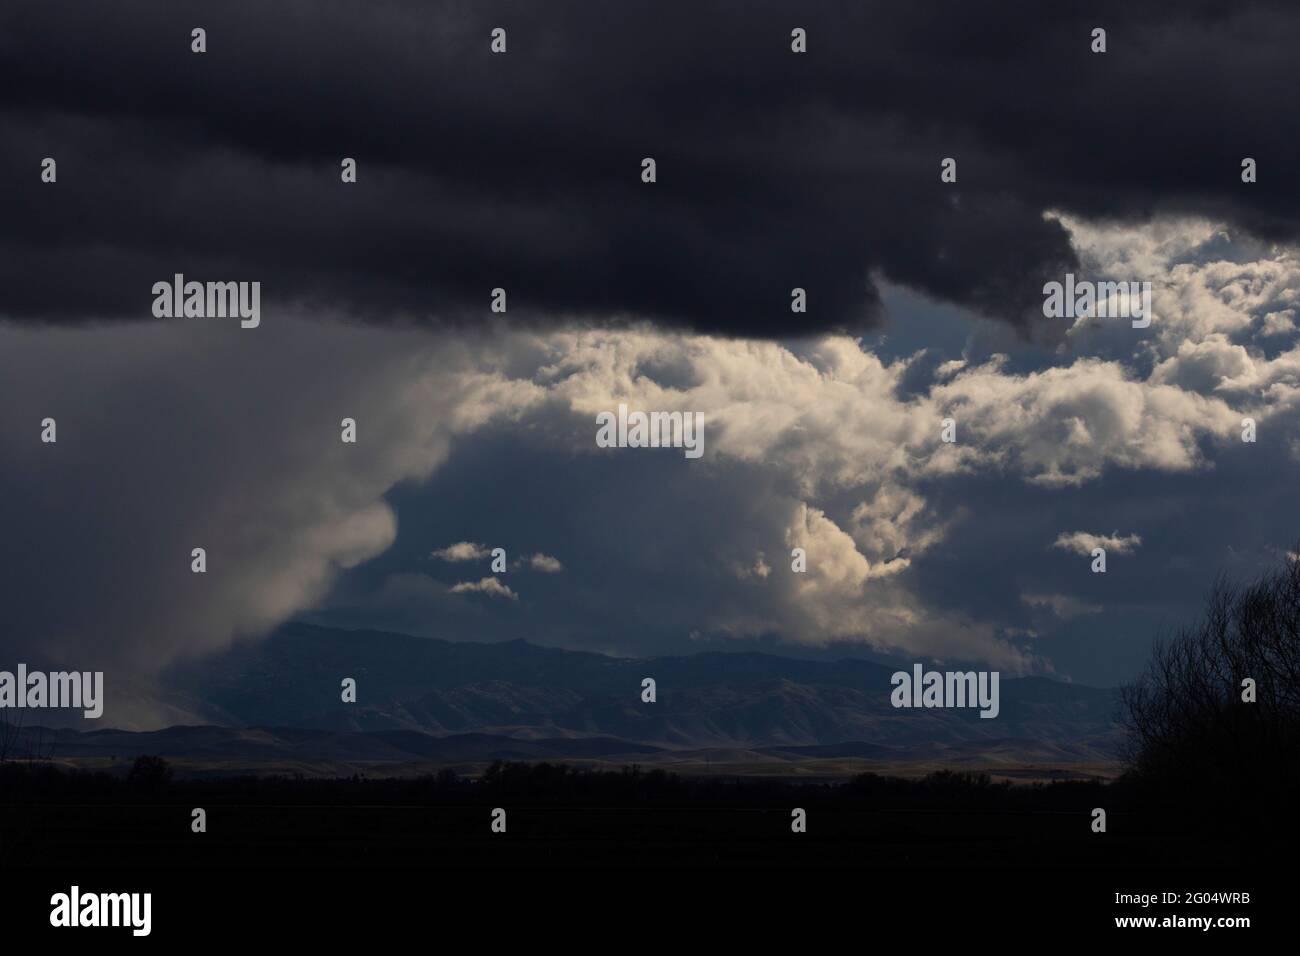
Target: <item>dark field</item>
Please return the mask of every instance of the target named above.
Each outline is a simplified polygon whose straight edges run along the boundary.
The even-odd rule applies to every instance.
[[[131,776],[11,765],[0,769],[0,887],[29,932],[43,932],[51,894],[81,889],[151,892],[157,938],[246,940],[252,928],[269,926],[367,942],[390,915],[399,925],[486,930],[501,918],[546,923],[580,912],[585,926],[619,934],[672,914],[672,926],[734,920],[737,905],[778,932],[799,932],[809,914],[835,917],[844,933],[907,925],[979,933],[992,912],[1015,911],[1019,933],[1084,934],[1114,932],[1114,916],[1173,912],[1262,917],[1286,904],[1267,863],[1285,854],[1286,840],[1265,813],[1218,818],[1152,803],[1127,780],[1013,784],[978,775],[939,772],[917,780],[867,775],[836,783],[679,776],[663,772],[581,770],[549,764],[495,764],[477,779],[446,773],[415,779],[169,778],[164,764]],[[1249,892],[1250,906],[1136,908],[1116,903],[1116,893]],[[1107,833],[1091,832],[1092,808],[1107,808]],[[207,833],[191,832],[191,810],[207,811]],[[807,833],[791,832],[791,810],[807,812]],[[492,810],[506,809],[506,833],[491,832]]]
[[[917,780],[864,775],[839,784],[681,777],[656,771],[592,772],[559,766],[504,764],[475,779],[443,776],[400,780],[303,780],[263,778],[142,781],[97,774],[34,770],[8,773],[0,800],[0,864],[7,867],[157,865],[184,867],[286,867],[709,866],[968,867],[1058,865],[1089,868],[1117,865],[1232,865],[1249,846],[1250,832],[1235,827],[1201,828],[1196,816],[1142,805],[1141,796],[1120,784],[1076,781],[1028,785],[997,783],[982,775],[939,773]],[[207,833],[191,832],[191,811],[198,806],[207,811]],[[792,809],[807,811],[807,832],[791,832]],[[1094,807],[1107,809],[1106,833],[1091,831]],[[506,810],[506,833],[491,832],[492,810]]]
[[[1225,865],[1239,859],[1244,845],[1230,838],[1190,841],[1178,825],[1135,814],[1113,814],[1106,834],[1091,834],[1087,809],[1051,811],[865,810],[839,806],[809,807],[808,833],[791,833],[789,808],[753,806],[507,807],[508,831],[496,834],[489,831],[490,805],[433,806],[224,804],[208,800],[208,833],[190,833],[190,804],[10,806],[4,809],[1,852],[5,867],[49,866],[116,867],[126,859],[139,866],[205,867],[280,866],[345,867],[435,867],[687,865],[825,866],[905,868],[1058,865],[1106,867],[1116,864]]]

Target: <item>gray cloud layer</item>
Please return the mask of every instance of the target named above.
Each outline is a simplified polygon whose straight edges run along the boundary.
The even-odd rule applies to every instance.
[[[803,5],[713,0],[676,7],[655,0],[455,3],[231,0],[186,6],[151,0],[99,5],[53,0],[0,12],[0,172],[9,194],[0,226],[0,314],[25,321],[148,316],[150,285],[179,271],[195,279],[262,280],[269,310],[300,304],[371,319],[480,323],[493,287],[508,289],[512,324],[648,317],[698,330],[757,336],[866,328],[878,320],[881,278],[1053,336],[1038,310],[1040,285],[1076,262],[1065,231],[1044,210],[1142,221],[1154,212],[1200,212],[1274,240],[1298,235],[1300,206],[1289,172],[1300,167],[1300,141],[1271,105],[1299,85],[1300,9],[1289,3],[1183,3],[1175,20],[1164,5],[1138,3],[950,5],[939,12],[899,3]],[[1261,163],[1258,183],[1241,184],[1238,163],[1247,154]],[[509,53],[490,54],[489,30],[508,28]],[[646,186],[639,178],[642,157],[658,159],[659,182]],[[339,183],[342,157],[359,160],[359,183]],[[791,287],[808,289],[808,314],[789,312]],[[958,184],[938,181],[943,156],[959,160]],[[59,160],[58,184],[39,182],[42,157]],[[190,53],[190,28],[208,29],[208,53]],[[790,53],[792,27],[808,30],[809,53]],[[1090,31],[1109,29],[1109,52],[1090,53]]]

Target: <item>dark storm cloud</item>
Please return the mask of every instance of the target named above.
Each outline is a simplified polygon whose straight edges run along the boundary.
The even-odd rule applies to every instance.
[[[757,336],[869,326],[878,312],[877,277],[1026,326],[1039,316],[1042,282],[1075,265],[1066,234],[1043,209],[1138,219],[1160,209],[1201,211],[1274,239],[1300,231],[1299,141],[1283,99],[1299,86],[1300,7],[1193,3],[1155,11],[1127,1],[1075,7],[1039,2],[958,5],[665,2],[369,3],[228,1],[13,4],[0,13],[0,162],[6,212],[0,219],[0,314],[21,321],[150,316],[151,284],[181,271],[191,278],[261,280],[268,305],[328,303],[367,320],[483,321],[492,287],[506,287],[513,321],[637,314],[700,330]],[[809,289],[808,315],[789,312],[790,287]],[[959,185],[939,183],[942,157],[959,159]],[[341,157],[359,160],[359,184],[339,183]],[[1243,155],[1261,162],[1258,184],[1239,182]],[[508,29],[509,53],[489,53],[489,30]],[[58,159],[58,185],[39,183],[42,157]],[[1088,51],[1093,26],[1109,30],[1109,53]],[[808,29],[809,54],[790,53],[790,30]],[[190,53],[190,28],[206,28],[209,53]],[[640,182],[642,157],[657,158],[659,183]]]

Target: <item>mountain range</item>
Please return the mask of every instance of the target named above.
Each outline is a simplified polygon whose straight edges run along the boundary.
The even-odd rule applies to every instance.
[[[1115,761],[1120,741],[1116,692],[1038,677],[1001,679],[999,717],[981,720],[974,709],[896,709],[890,705],[891,676],[897,668],[865,660],[812,661],[759,653],[706,652],[688,656],[631,659],[539,646],[520,640],[502,643],[457,642],[385,632],[340,630],[294,622],[262,641],[240,645],[214,658],[174,667],[164,676],[172,704],[209,722],[210,726],[181,726],[150,732],[57,730],[43,738],[60,757],[101,758],[151,753],[197,761],[430,763],[500,759],[762,763],[852,759],[890,763],[921,761],[975,764],[1102,764]],[[346,677],[356,681],[356,702],[344,703],[340,686]],[[642,702],[642,679],[656,680],[657,701]]]

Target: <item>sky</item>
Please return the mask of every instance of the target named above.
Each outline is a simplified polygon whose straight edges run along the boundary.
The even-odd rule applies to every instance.
[[[0,11],[0,178],[0,519],[6,535],[4,662],[39,661],[146,682],[173,661],[210,655],[296,619],[465,640],[513,639],[634,656],[729,650],[968,663],[1110,687],[1136,675],[1156,638],[1193,618],[1217,574],[1247,580],[1284,561],[1300,539],[1299,454],[1300,139],[1281,102],[1297,85],[1298,7],[1186,3],[1173,21],[1142,4],[964,6],[938,18],[892,5],[627,3],[48,5]],[[178,273],[201,280],[262,282],[262,320],[256,329],[222,318],[153,318],[151,286]],[[1151,282],[1153,320],[1045,317],[1043,284],[1065,277]],[[702,412],[705,451],[597,447],[596,416],[618,408]],[[808,53],[790,51],[792,28],[807,29]],[[341,158],[357,159],[357,182],[340,182]],[[191,548],[207,550],[207,573],[191,573]],[[1106,574],[1089,570],[1095,545],[1107,548]],[[191,52],[192,27],[207,29],[207,53]],[[504,55],[488,48],[494,26],[508,30]],[[940,181],[942,158],[957,158],[957,182]],[[807,290],[808,312],[790,311],[793,287]],[[57,182],[41,182],[42,158],[57,159]],[[1095,26],[1107,29],[1107,52],[1090,52]],[[356,444],[340,441],[341,419],[356,420]],[[57,420],[57,443],[39,440],[45,417]],[[488,308],[496,287],[509,294],[504,315]],[[1242,182],[1242,158],[1257,160],[1258,181]],[[642,158],[656,158],[656,182],[642,182]],[[943,419],[956,421],[957,442],[940,441]]]

